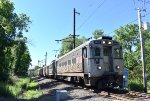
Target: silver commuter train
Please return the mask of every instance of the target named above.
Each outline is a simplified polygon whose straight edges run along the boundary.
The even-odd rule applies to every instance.
[[[75,81],[81,83],[83,83],[88,86],[94,86],[99,88],[100,89],[104,88],[108,86],[112,86],[114,87],[116,86],[123,87],[123,71],[124,67],[122,53],[122,48],[119,43],[111,38],[111,37],[104,36],[99,39],[95,40],[91,40],[81,45],[69,52],[63,56],[53,61],[52,62],[51,64],[43,69],[45,71],[49,71],[44,73],[45,76],[50,76],[61,79],[70,78],[71,81]]]

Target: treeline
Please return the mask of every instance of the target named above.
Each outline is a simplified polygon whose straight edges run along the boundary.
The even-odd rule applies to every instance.
[[[140,35],[138,29],[138,25],[136,24],[129,24],[127,25],[119,28],[114,31],[113,39],[119,41],[123,48],[123,52],[124,66],[125,67],[129,70],[129,84],[131,89],[138,90],[142,90],[142,79],[143,81],[142,73],[142,69],[143,69],[141,65],[140,40]],[[144,34],[145,48],[145,56],[147,71],[147,73],[148,85],[150,91],[150,55],[150,31],[146,30],[146,31],[142,29],[142,33]],[[65,54],[73,49],[72,38],[73,37],[68,36],[66,37],[65,37],[62,43],[62,46],[60,51],[59,56],[61,56]],[[104,31],[100,29],[98,29],[94,31],[93,34],[94,39],[96,39],[103,35],[105,35]],[[86,37],[82,37],[80,38],[76,38],[76,47],[83,43],[85,42],[83,41],[87,41],[87,39]]]
[[[27,73],[31,59],[27,45],[27,38],[23,36],[23,32],[28,32],[28,26],[31,22],[28,16],[24,14],[18,14],[14,12],[14,4],[8,0],[0,0],[0,81],[6,81],[8,80],[10,76],[17,75],[22,76],[27,75]]]
[[[116,30],[115,31],[114,39],[118,40],[121,44],[123,47],[123,54],[124,64],[127,69],[128,67],[129,73],[129,81],[130,87],[134,89],[134,90],[143,91],[143,73],[143,68],[141,62],[141,53],[140,40],[140,36],[137,24],[129,24],[131,25],[127,25]],[[148,86],[148,90],[150,91],[150,53],[150,31],[142,29],[142,34],[144,35],[145,53],[146,66]]]

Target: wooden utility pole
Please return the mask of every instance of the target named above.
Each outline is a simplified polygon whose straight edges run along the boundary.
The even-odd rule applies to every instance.
[[[77,13],[74,7],[73,14],[73,46],[74,50],[76,46],[75,47],[75,42],[76,32],[75,34],[76,29],[75,28],[76,20],[75,16],[76,18],[75,14],[81,15],[80,14],[78,11]]]
[[[145,57],[144,43],[144,36],[142,32],[142,24],[141,17],[141,13],[143,10],[142,11],[139,7],[137,10],[138,14],[138,18],[139,30],[140,35],[141,47],[141,56],[143,71],[143,86],[144,92],[148,93],[147,92],[147,79],[146,70]]]

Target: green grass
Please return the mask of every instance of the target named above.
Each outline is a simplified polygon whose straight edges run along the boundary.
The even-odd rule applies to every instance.
[[[27,87],[27,91],[25,91],[22,97],[24,99],[30,99],[37,98],[41,96],[42,96],[42,90],[41,92],[38,88],[38,83],[34,81],[30,81],[32,82],[28,83]]]
[[[25,92],[23,97],[21,98],[26,99],[30,99],[37,98],[41,96],[42,96],[42,91],[40,91],[36,89],[37,90],[29,90]]]
[[[20,77],[22,78],[18,78],[14,77],[16,78],[11,78],[13,79],[8,82],[0,82],[0,97],[11,98],[21,98],[28,99],[37,98],[42,95],[41,91],[39,90],[38,89],[38,83],[34,81],[27,77],[25,78]]]
[[[31,81],[30,84],[29,82],[27,86],[28,90],[33,89],[37,89],[38,87],[38,83],[34,81]]]

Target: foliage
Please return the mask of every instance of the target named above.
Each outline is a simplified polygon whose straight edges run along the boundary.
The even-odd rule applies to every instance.
[[[66,36],[62,42],[62,48],[61,48],[59,56],[61,56],[67,53],[73,49],[73,38],[69,36],[67,36],[67,38]],[[87,41],[87,38],[86,37],[82,37],[80,38],[76,38],[75,44],[76,42],[76,47],[80,45],[86,41]]]
[[[38,66],[35,66],[34,69],[36,70],[42,67]]]
[[[135,89],[141,91],[142,86],[142,68],[141,64],[140,47],[140,36],[138,32],[138,25],[134,24],[129,24],[131,25],[127,25],[116,30],[115,31],[114,39],[118,40],[121,44],[123,48],[123,55],[125,67],[127,67],[129,70],[129,81],[131,89]],[[150,75],[150,55],[149,57],[150,49],[150,31],[146,31],[142,30],[143,35],[144,33],[145,45],[145,53],[147,73],[148,74],[147,76],[149,82],[150,78],[149,80]],[[139,88],[139,89],[136,88],[140,87]]]
[[[138,91],[143,92],[143,87],[141,79],[135,79],[133,80],[129,80],[129,86],[130,90]]]
[[[139,57],[140,59],[139,53],[138,46],[137,46],[139,43],[139,36],[138,29],[138,25],[134,24],[135,25],[127,25],[124,27],[122,27],[116,30],[115,31],[114,39],[118,40],[122,46],[123,48],[124,55],[125,67],[126,67],[131,70],[135,69],[133,68],[139,66],[140,64]]]
[[[41,96],[42,96],[42,92],[36,89],[37,90],[27,90],[29,91],[25,92],[25,96],[23,96],[23,99],[32,99],[37,98]]]
[[[24,99],[30,99],[37,98],[43,95],[42,91],[38,89],[38,83],[34,81],[31,80],[30,84],[29,82],[27,86],[27,91],[25,91],[22,97]]]
[[[102,29],[96,29],[93,33],[94,39],[98,39],[100,37],[104,35],[104,33]]]
[[[13,82],[14,83],[4,82],[0,82],[0,90],[1,88],[0,93],[0,97],[3,96],[1,97],[14,98],[23,98],[27,99],[36,98],[42,95],[42,92],[39,90],[37,88],[38,85],[37,82],[30,80],[30,78],[26,78],[20,77],[22,78],[16,78],[12,80]],[[32,95],[33,94],[35,95]]]
[[[7,81],[10,75],[14,75],[14,70],[16,74],[22,75],[26,74],[28,68],[31,61],[29,51],[28,53],[28,48],[26,44],[27,43],[27,39],[23,36],[23,32],[25,31],[27,32],[29,27],[28,26],[31,22],[29,18],[29,17],[24,14],[18,14],[14,13],[14,4],[8,0],[1,0],[0,3],[0,80]]]
[[[37,89],[38,83],[34,81],[31,81],[27,86],[28,90],[30,90],[34,88]]]

